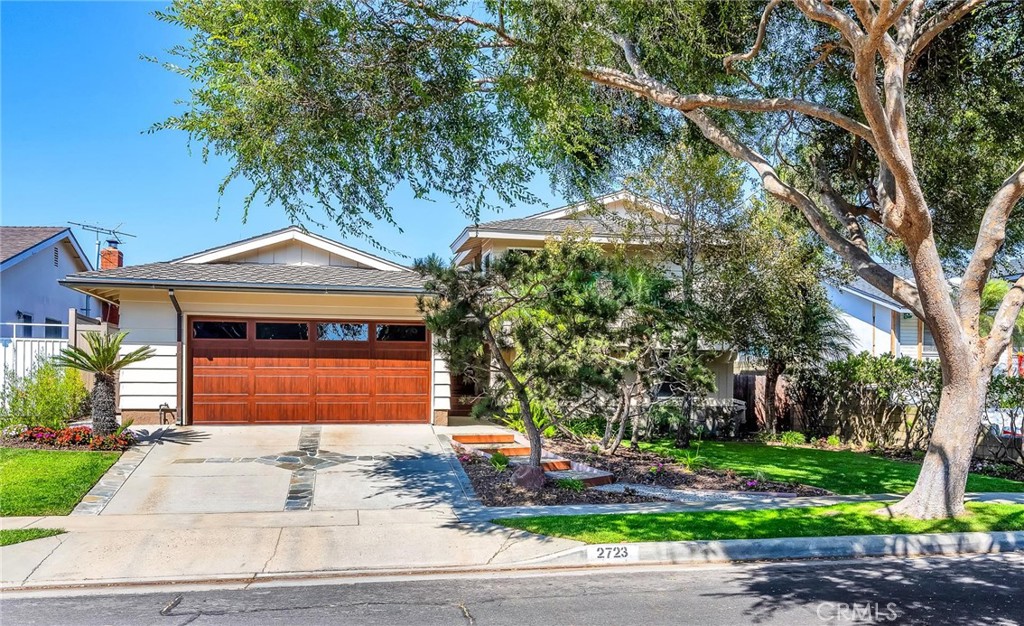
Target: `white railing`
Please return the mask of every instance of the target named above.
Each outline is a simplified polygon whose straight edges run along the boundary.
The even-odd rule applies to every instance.
[[[5,378],[9,371],[13,371],[16,376],[21,377],[28,373],[39,360],[50,358],[58,354],[68,346],[68,340],[61,338],[28,338],[16,337],[0,339],[0,352],[2,352],[2,372]]]

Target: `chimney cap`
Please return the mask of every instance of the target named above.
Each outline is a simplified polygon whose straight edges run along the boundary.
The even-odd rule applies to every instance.
[[[117,238],[113,238],[106,240],[106,242],[110,248],[112,248],[117,249],[120,242]]]

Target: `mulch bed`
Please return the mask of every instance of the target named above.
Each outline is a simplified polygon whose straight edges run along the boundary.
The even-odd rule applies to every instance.
[[[689,471],[682,464],[652,452],[620,447],[614,455],[609,456],[593,452],[588,444],[566,441],[553,441],[546,444],[545,449],[562,456],[614,474],[617,481],[684,489],[796,494],[800,496],[812,496],[831,495],[827,490],[800,484],[763,480],[754,480],[747,476],[740,476],[730,470],[720,470],[705,468]]]
[[[470,462],[462,462],[463,467],[470,479],[476,494],[484,505],[497,507],[547,505],[633,503],[659,501],[659,499],[634,495],[608,493],[589,489],[578,492],[559,487],[549,480],[544,489],[538,492],[532,492],[516,486],[512,481],[512,467],[498,473],[486,459],[477,458]]]
[[[544,449],[568,459],[586,464],[594,468],[612,472],[619,483],[634,483],[684,489],[796,494],[802,496],[830,495],[826,490],[799,484],[770,481],[756,481],[748,477],[741,477],[730,471],[700,469],[692,472],[673,460],[650,452],[621,448],[612,457],[592,452],[586,444],[564,441],[545,441]],[[578,492],[558,486],[550,480],[541,492],[531,492],[512,484],[512,469],[497,472],[486,459],[472,456],[470,461],[462,461],[462,465],[468,476],[478,497],[485,506],[518,506],[665,502],[660,499],[641,495],[608,493],[591,489]]]
[[[0,447],[9,448],[15,448],[41,450],[85,451],[89,451],[88,446],[59,446],[51,444],[31,441],[23,441],[11,438],[2,438],[0,441]]]

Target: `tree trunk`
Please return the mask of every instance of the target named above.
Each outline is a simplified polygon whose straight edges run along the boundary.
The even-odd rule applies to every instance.
[[[765,395],[765,403],[764,412],[765,426],[770,434],[775,435],[778,431],[778,419],[776,413],[776,391],[779,380],[786,366],[780,364],[776,361],[770,360],[766,370]]]
[[[92,430],[95,435],[104,436],[112,434],[117,429],[115,397],[115,382],[112,376],[96,373],[91,401],[92,413]]]
[[[493,332],[490,327],[490,320],[481,320],[485,341],[492,353],[492,357],[508,383],[512,388],[514,394],[520,406],[521,416],[530,446],[530,466],[535,467],[540,467],[541,459],[541,440],[540,433],[533,419],[529,397],[526,389],[502,355],[501,349]]]
[[[965,514],[964,498],[969,470],[984,407],[989,377],[968,374],[956,377],[955,381],[944,384],[934,430],[915,487],[904,499],[891,507],[892,512],[920,519],[938,519]]]
[[[692,410],[693,406],[693,394],[687,393],[683,402],[683,410],[678,421],[674,446],[681,449],[689,448],[691,439]]]

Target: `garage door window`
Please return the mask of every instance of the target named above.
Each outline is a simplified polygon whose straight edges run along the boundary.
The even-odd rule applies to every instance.
[[[308,324],[304,323],[270,322],[256,322],[256,339],[261,340],[308,340]]]
[[[389,324],[378,324],[376,328],[376,340],[378,341],[424,342],[426,339],[426,331],[425,326],[419,325]]]
[[[317,323],[317,341],[347,341],[364,342],[369,340],[369,324],[363,323]]]
[[[247,323],[243,321],[197,321],[192,323],[193,333],[193,338],[198,339],[238,339],[243,340],[247,338]]]

